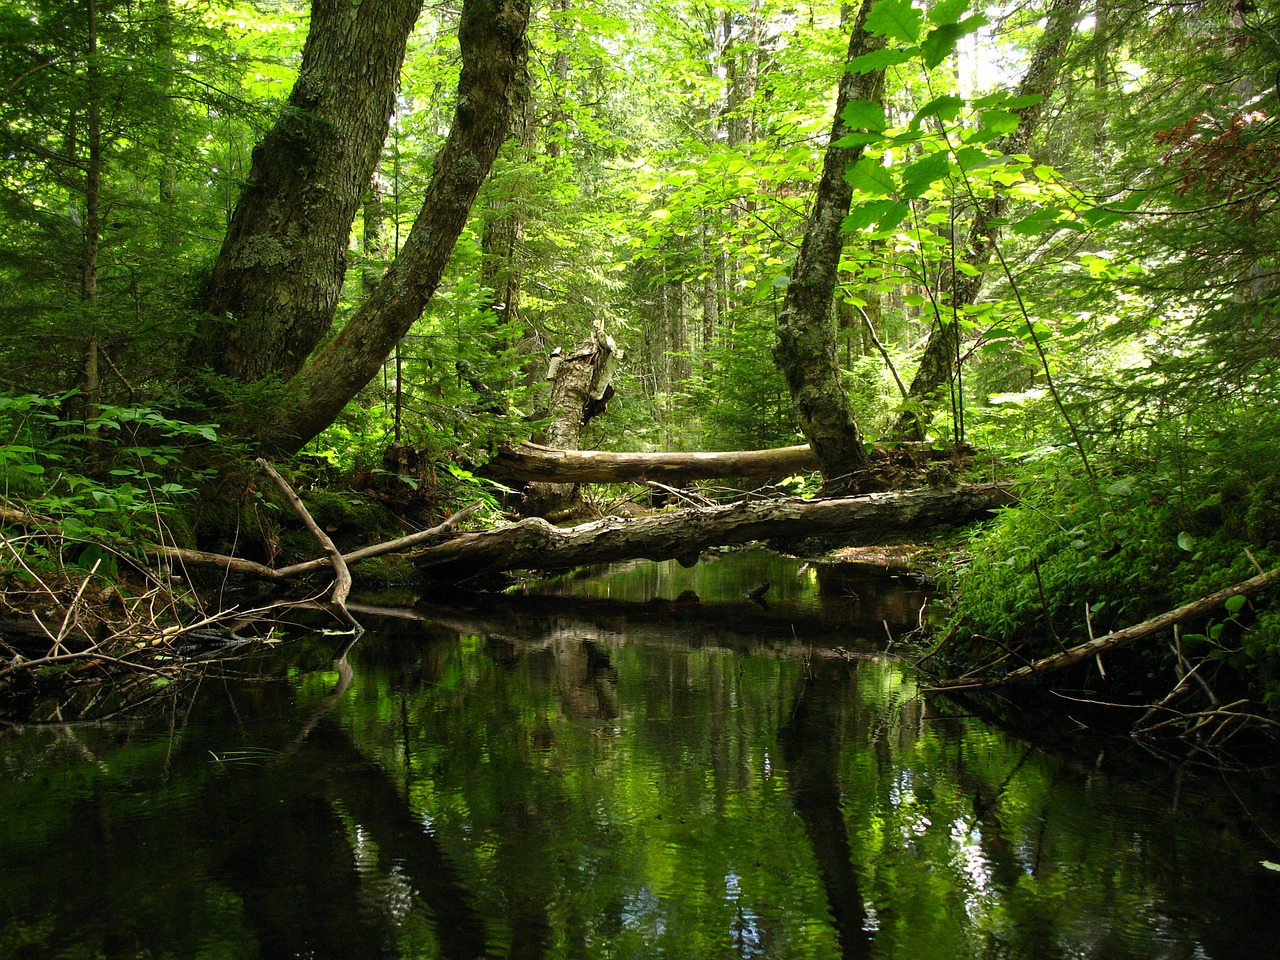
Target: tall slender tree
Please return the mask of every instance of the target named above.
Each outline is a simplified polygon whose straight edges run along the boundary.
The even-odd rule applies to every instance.
[[[777,325],[778,341],[774,349],[775,360],[786,376],[800,428],[818,460],[827,494],[838,495],[856,491],[868,459],[841,377],[833,312],[833,299],[843,242],[842,224],[851,207],[852,189],[845,176],[845,168],[861,159],[863,146],[841,144],[853,132],[844,119],[847,106],[853,103],[881,104],[884,87],[884,69],[845,71],[840,80],[835,121],[812,211],[808,218],[801,250],[794,265]],[[854,24],[846,58],[849,62],[885,47],[885,39],[869,30],[866,23],[874,0],[864,0]]]

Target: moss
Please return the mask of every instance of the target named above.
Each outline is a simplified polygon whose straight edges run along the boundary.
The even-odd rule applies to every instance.
[[[393,554],[372,558],[362,561],[351,569],[354,582],[362,591],[371,588],[381,588],[412,583],[417,575],[416,567],[405,554]]]

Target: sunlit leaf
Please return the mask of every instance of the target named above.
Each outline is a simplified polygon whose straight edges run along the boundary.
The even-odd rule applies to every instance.
[[[956,24],[969,7],[970,0],[939,0],[928,13],[928,20],[937,25],[943,25]]]
[[[848,103],[841,112],[840,117],[844,124],[852,130],[880,131],[885,129],[887,122],[883,106],[881,104],[865,100],[856,100]]]
[[[845,173],[846,179],[854,189],[870,196],[891,196],[895,190],[895,184],[891,174],[877,158],[864,157],[856,163],[846,168]]]
[[[950,161],[948,153],[939,151],[925,156],[902,171],[901,195],[912,199],[922,197],[934,183],[944,179],[949,175]]]
[[[866,29],[874,34],[913,43],[919,40],[924,18],[923,13],[912,5],[910,0],[878,0],[867,15],[866,22]]]
[[[963,98],[953,95],[942,95],[929,102],[916,113],[911,122],[911,127],[918,127],[925,118],[936,116],[945,121],[955,120],[964,104]]]
[[[849,61],[845,69],[851,73],[867,73],[877,70],[881,70],[910,61],[919,51],[914,47],[907,48],[884,48],[857,57]]]

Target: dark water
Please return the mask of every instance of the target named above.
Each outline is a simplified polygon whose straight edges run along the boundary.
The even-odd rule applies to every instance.
[[[761,554],[738,554],[691,571],[648,563],[504,597],[436,596],[409,615],[359,614],[374,629],[350,652],[349,671],[334,668],[332,639],[285,644],[179,691],[145,722],[30,730],[0,740],[0,956],[16,958],[732,958],[1262,958],[1280,956],[1280,876],[1259,863],[1280,858],[1274,800],[1264,783],[1201,779],[1094,750],[1087,761],[1056,757],[918,694],[914,671],[893,652],[917,622],[924,597],[912,581],[853,580]],[[772,584],[761,605],[742,596],[766,579]]]

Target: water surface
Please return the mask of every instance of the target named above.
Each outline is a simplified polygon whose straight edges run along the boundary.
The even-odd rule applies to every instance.
[[[918,677],[895,652],[917,624],[924,595],[915,581],[859,579],[749,551],[691,569],[643,563],[527,588],[521,596],[434,595],[414,610],[360,615],[373,628],[338,670],[331,638],[285,644],[174,694],[142,722],[25,730],[0,741],[0,957],[653,958],[1258,958],[1278,955],[1280,881],[1259,862],[1279,859],[1266,784],[1194,777],[1094,746],[1060,758],[918,694]],[[768,579],[763,604],[744,595]]]

